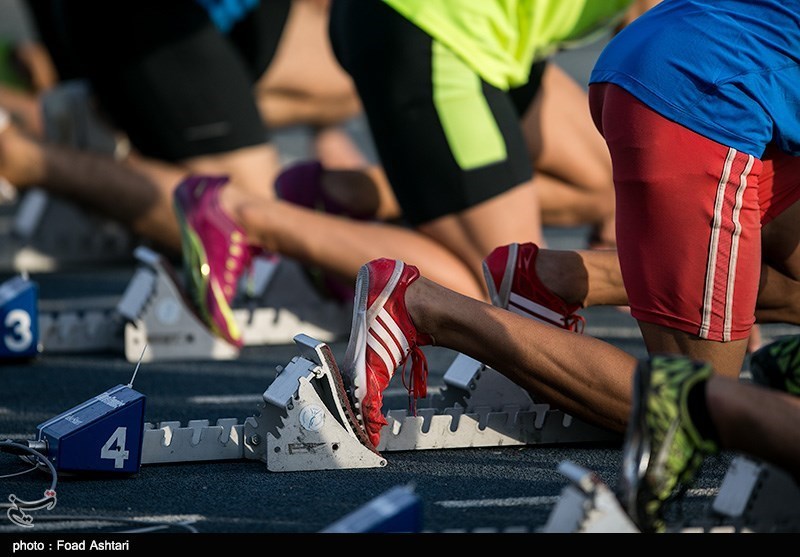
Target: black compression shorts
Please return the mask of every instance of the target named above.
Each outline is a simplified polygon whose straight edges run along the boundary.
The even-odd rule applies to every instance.
[[[383,2],[374,0],[336,0],[333,4],[330,27],[332,44],[339,62],[351,75],[361,98],[380,159],[409,224],[416,225],[462,211],[498,195],[532,178],[532,167],[520,125],[521,113],[538,91],[544,63],[535,65],[529,84],[513,92],[501,91],[482,80],[462,60]]]
[[[88,78],[100,105],[116,125],[127,133],[134,147],[147,156],[163,160],[176,161],[192,157],[229,151],[263,143],[269,138],[260,116],[253,95],[253,85],[266,69],[274,56],[292,0],[264,0],[227,34],[221,33],[201,6],[194,0],[144,1],[110,0],[31,0],[33,11],[45,43],[54,54],[62,78]]]

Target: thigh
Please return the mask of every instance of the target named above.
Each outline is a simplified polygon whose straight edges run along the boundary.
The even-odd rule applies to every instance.
[[[173,0],[168,8],[156,3],[138,2],[113,3],[84,0],[62,3],[63,23],[99,101],[117,126],[126,132],[137,150],[150,157],[173,161],[251,146],[266,142],[266,132],[257,111],[252,91],[253,79],[250,69],[230,40],[219,32],[205,11],[193,0]]]
[[[259,84],[260,88],[291,92],[315,99],[321,99],[355,95],[353,84],[346,72],[341,68],[332,51],[328,31],[328,10],[313,0],[291,0],[291,7],[283,34],[273,62]]]
[[[591,119],[586,91],[557,64],[549,64],[544,74],[538,98],[525,113],[521,122],[532,160],[536,169],[561,179],[579,189],[611,192],[611,163],[606,145]]]
[[[640,321],[680,331],[705,340],[724,342],[746,339],[753,325],[761,262],[761,212],[759,204],[759,178],[763,165],[759,159],[705,138],[659,115],[621,89],[609,84],[603,89],[593,87],[591,94],[595,114],[611,153],[617,204],[617,239],[621,270],[633,316]]]
[[[529,180],[532,172],[519,124],[519,116],[507,92],[489,86],[461,59],[382,2],[352,2],[336,0],[332,17],[332,35],[337,56],[352,77],[359,93],[381,161],[409,224],[419,225],[473,208]],[[530,215],[536,207],[517,207],[525,215]]]
[[[764,164],[759,191],[763,226],[762,233],[762,245],[764,262],[796,281],[800,279],[800,157],[793,157],[771,148],[765,153]]]
[[[235,23],[227,34],[249,69],[254,82],[260,78],[275,61],[279,45],[285,36],[290,14],[294,4],[304,4],[308,0],[262,0],[240,20]],[[314,40],[312,35],[308,40]]]

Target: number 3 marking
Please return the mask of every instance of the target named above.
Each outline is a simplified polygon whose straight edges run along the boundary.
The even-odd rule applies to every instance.
[[[16,309],[9,312],[6,317],[4,325],[11,330],[13,334],[7,334],[4,338],[5,344],[9,350],[20,352],[29,348],[33,341],[33,336],[31,330],[31,317],[29,313],[21,309]]]

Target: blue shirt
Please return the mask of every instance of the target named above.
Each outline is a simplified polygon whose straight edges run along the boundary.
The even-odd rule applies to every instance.
[[[198,3],[206,9],[210,17],[220,32],[227,34],[237,22],[242,19],[257,6],[260,0],[197,0]]]
[[[624,89],[663,116],[713,140],[759,158],[769,143],[774,142],[783,151],[795,156],[800,155],[800,0],[662,0],[611,40],[599,57],[590,76],[590,83],[610,82]]]

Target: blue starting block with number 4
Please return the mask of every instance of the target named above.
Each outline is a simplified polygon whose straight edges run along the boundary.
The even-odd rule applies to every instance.
[[[30,358],[39,354],[41,350],[39,337],[38,294],[38,286],[27,278],[21,276],[17,276],[0,284],[0,360],[5,359]]]
[[[58,471],[133,474],[140,470],[144,427],[145,396],[126,385],[117,386],[43,423],[38,426],[39,436],[38,441],[44,445],[44,453]]]

